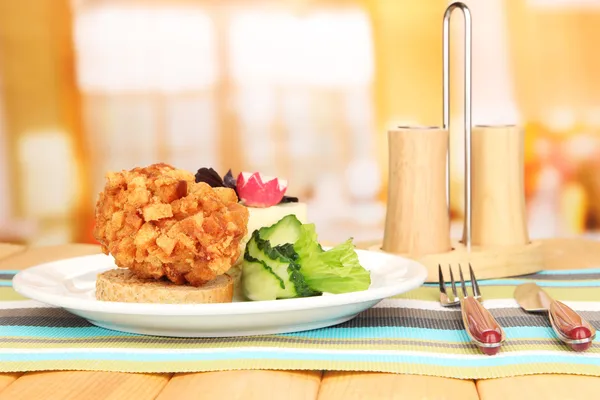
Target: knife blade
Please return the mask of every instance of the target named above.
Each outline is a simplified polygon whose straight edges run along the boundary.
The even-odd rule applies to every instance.
[[[553,299],[539,286],[535,283],[529,283],[520,285],[515,289],[514,296],[520,307],[529,312],[548,312],[551,325],[560,340],[576,351],[585,351],[591,346],[596,334],[595,328],[575,311],[563,303]]]

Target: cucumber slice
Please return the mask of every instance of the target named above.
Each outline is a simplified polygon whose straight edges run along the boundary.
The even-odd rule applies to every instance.
[[[295,286],[290,280],[288,269],[292,261],[283,257],[278,257],[276,252],[272,252],[274,257],[271,257],[259,248],[257,241],[261,241],[256,233],[247,244],[245,253],[244,260],[254,263],[258,262],[263,265],[266,270],[271,274],[275,276],[278,281],[279,290],[272,290],[268,291],[275,294],[275,299],[290,298],[297,297]]]
[[[300,272],[300,266],[291,258],[285,256],[276,248],[272,247],[269,241],[261,238],[259,232],[255,231],[246,246],[242,268],[242,283],[244,294],[249,300],[270,300],[312,296],[321,294],[310,289],[303,276]],[[259,280],[263,279],[262,285]],[[262,265],[262,269],[257,268]]]
[[[258,230],[261,239],[265,240],[270,242],[271,246],[275,247],[283,245],[293,245],[298,239],[301,233],[302,223],[295,215],[291,214],[284,217],[276,223],[268,227],[264,227]]]
[[[333,293],[345,293],[369,289],[371,282],[370,272],[362,267],[351,239],[325,252],[318,242],[316,230],[314,224],[302,224],[295,215],[287,215],[273,225],[255,230],[246,246],[242,268],[242,282],[244,295],[251,300],[272,300],[319,295],[324,292]]]
[[[241,279],[242,291],[246,298],[253,301],[272,300],[276,300],[278,297],[281,290],[281,280],[263,263],[259,261],[251,261],[247,259],[244,259],[243,264],[243,270]]]

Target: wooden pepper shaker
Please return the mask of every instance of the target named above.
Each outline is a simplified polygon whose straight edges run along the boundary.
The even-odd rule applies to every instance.
[[[499,246],[525,245],[529,243],[524,190],[524,135],[523,130],[511,125],[499,125],[495,126],[474,126],[472,132],[472,144],[473,148],[472,157],[472,212],[473,216],[472,235],[473,245],[482,247]]]
[[[445,166],[448,140],[448,131],[442,128],[428,127],[399,127],[388,132],[389,170],[388,201],[383,244],[382,250],[392,253],[418,255],[447,252],[451,249],[448,208],[446,201],[446,170]]]

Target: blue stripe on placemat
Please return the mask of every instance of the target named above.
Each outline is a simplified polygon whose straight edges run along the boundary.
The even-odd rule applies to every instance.
[[[12,281],[10,281],[0,280],[0,287],[12,287]]]
[[[83,327],[51,327],[29,326],[12,325],[12,326],[0,326],[0,336],[9,337],[21,337],[74,339],[96,337],[117,337],[140,336],[124,332],[115,331],[95,326]]]
[[[439,330],[423,328],[401,327],[385,327],[351,328],[332,327],[308,331],[277,335],[279,336],[317,340],[339,339],[350,338],[354,340],[366,339],[411,339],[446,342],[465,343],[471,342],[464,329],[454,330]],[[8,337],[35,338],[52,338],[75,339],[103,337],[112,337],[116,338],[123,337],[140,336],[134,334],[119,332],[93,326],[89,327],[75,327],[65,328],[22,326],[0,326],[0,336]],[[508,327],[504,329],[508,339],[554,339],[555,335],[550,327]]]
[[[589,269],[584,269],[562,270],[547,270],[541,271],[536,273],[536,275],[565,275],[588,274],[600,274],[600,268],[591,268]]]
[[[540,286],[545,287],[600,287],[600,280],[588,280],[576,281],[572,280],[566,281],[550,281],[530,279],[491,279],[489,280],[484,280],[478,281],[479,286],[516,286],[521,284],[534,282]],[[439,283],[426,283],[422,286],[429,287],[438,287]],[[466,282],[466,286],[471,286],[471,282]]]
[[[81,352],[72,352],[66,353],[59,350],[53,352],[18,354],[0,352],[0,359],[6,362],[41,361],[66,360],[100,360],[121,361],[154,362],[219,361],[247,359],[263,360],[322,361],[355,362],[362,362],[366,363],[379,362],[423,364],[447,367],[494,367],[524,364],[563,363],[600,366],[600,357],[588,357],[571,353],[547,355],[539,354],[531,355],[505,354],[493,357],[461,358],[450,358],[426,355],[389,354],[349,353],[343,350],[323,352],[314,352],[310,350],[305,350],[301,352],[278,348],[262,351],[244,351],[240,349],[221,351],[178,353],[127,353],[106,351],[102,352],[86,353],[84,348]]]

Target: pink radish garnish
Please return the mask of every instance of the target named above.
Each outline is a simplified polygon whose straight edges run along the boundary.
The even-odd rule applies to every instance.
[[[279,179],[275,177],[264,176],[257,172],[253,173],[243,172],[238,175],[237,182],[237,192],[240,199],[246,206],[252,207],[263,208],[273,206],[280,203],[287,189],[287,181]]]

